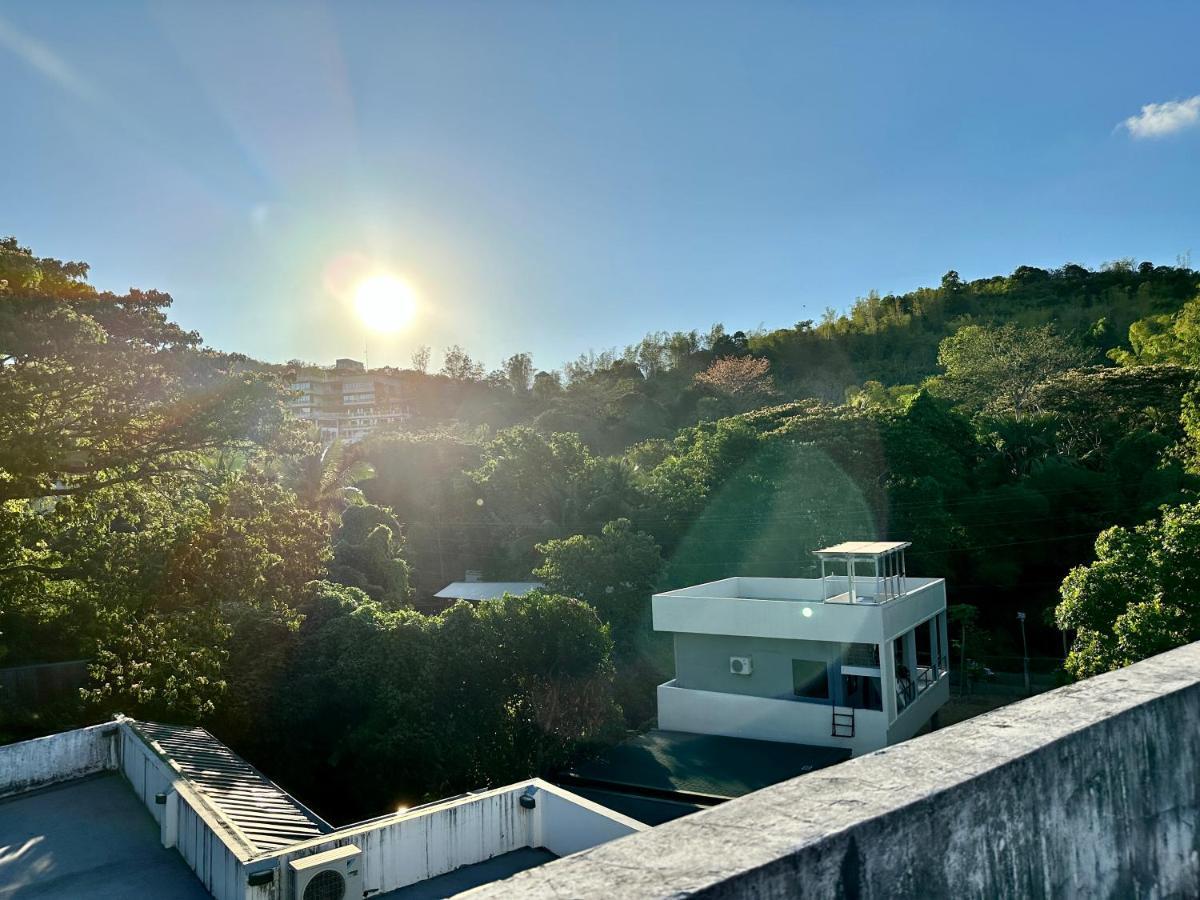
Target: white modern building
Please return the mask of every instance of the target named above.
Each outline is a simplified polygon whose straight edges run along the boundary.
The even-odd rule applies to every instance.
[[[36,897],[69,900],[117,900],[121,898],[217,898],[221,900],[360,900],[364,897],[415,900],[450,896],[648,827],[538,778],[467,794],[339,828],[333,827],[200,728],[169,726],[120,717],[112,722],[0,747],[0,897]]]
[[[658,687],[658,726],[664,730],[849,749],[856,756],[917,735],[949,697],[949,652],[944,579],[908,575],[905,554],[908,542],[848,542],[816,551],[822,571],[819,579],[736,577],[655,594],[652,601],[654,629],[674,634],[676,678]]]
[[[288,406],[297,417],[313,423],[318,429],[323,444],[329,444],[336,440],[354,444],[377,428],[403,425],[411,417],[399,377],[386,372],[368,372],[363,363],[352,359],[338,359],[332,369],[312,369],[298,374],[290,386],[294,394]]]

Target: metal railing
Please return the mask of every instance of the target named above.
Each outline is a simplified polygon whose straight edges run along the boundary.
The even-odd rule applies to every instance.
[[[843,652],[842,661],[843,665],[867,668],[880,668],[878,645],[870,644],[849,644]]]
[[[935,670],[933,666],[918,666],[915,679],[906,674],[897,676],[896,696],[897,700],[897,713],[902,711],[924,692],[934,686],[941,675],[945,673],[945,658],[939,660],[939,668]]]

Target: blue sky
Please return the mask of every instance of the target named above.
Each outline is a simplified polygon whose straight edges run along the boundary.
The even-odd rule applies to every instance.
[[[934,283],[951,267],[967,278],[1070,261],[1091,265],[1126,256],[1166,263],[1200,245],[1200,72],[1195,47],[1200,8],[1191,4],[1005,3],[605,2],[599,3],[0,3],[0,82],[4,87],[0,228],[45,255],[87,260],[99,287],[164,289],[176,297],[175,317],[215,346],[273,360],[362,356],[363,330],[345,300],[328,287],[338,259],[359,258],[408,277],[422,298],[419,315],[406,332],[370,338],[371,363],[405,364],[414,346],[459,343],[492,366],[510,352],[531,351],[540,367],[554,367],[584,351],[632,342],[651,329],[784,327],[877,289],[886,293]]]

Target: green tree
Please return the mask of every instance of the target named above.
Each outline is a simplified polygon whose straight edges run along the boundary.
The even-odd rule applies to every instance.
[[[423,375],[427,373],[431,355],[431,348],[427,345],[420,345],[415,349],[411,355],[411,365],[413,370]]]
[[[538,371],[533,379],[532,393],[535,401],[544,404],[562,396],[563,390],[562,376],[557,372]]]
[[[301,505],[333,521],[346,508],[348,501],[360,495],[354,485],[373,475],[372,466],[362,458],[361,449],[356,445],[348,445],[341,441],[335,441],[324,449],[311,446],[306,453],[290,461],[287,480]]]
[[[445,350],[441,374],[453,380],[463,382],[478,382],[483,380],[484,374],[483,364],[476,362],[460,345],[453,345]]]
[[[125,558],[116,572],[94,571],[75,588],[93,605],[100,626],[87,699],[106,708],[191,719],[213,714],[227,684],[220,674],[227,657],[232,622],[250,611],[294,622],[291,604],[303,593],[304,585],[322,573],[328,545],[327,527],[320,515],[298,508],[293,495],[276,485],[238,476],[192,507],[186,523],[145,521],[128,526],[135,530],[149,525],[148,532],[139,535],[136,554]],[[114,513],[98,504],[101,522]],[[146,545],[160,541],[159,552],[149,552]]]
[[[1170,363],[1194,366],[1200,365],[1200,295],[1188,301],[1177,312],[1159,314],[1135,321],[1129,328],[1130,350],[1119,348],[1110,351],[1109,356],[1121,365],[1134,366]]]
[[[533,573],[551,592],[578,598],[591,604],[611,627],[620,647],[627,650],[641,631],[648,631],[650,596],[659,578],[663,564],[660,548],[651,535],[636,530],[630,520],[622,518],[606,523],[598,535],[576,535],[539,544],[537,548],[544,562]]]
[[[941,382],[948,394],[969,409],[1007,409],[1019,414],[1024,411],[1035,388],[1052,377],[1085,362],[1085,355],[1048,325],[1035,328],[1022,328],[1011,323],[999,326],[967,325],[940,343],[937,362],[946,370]]]
[[[333,557],[329,567],[329,580],[359,588],[387,609],[396,609],[408,604],[410,593],[409,583],[410,569],[402,554],[404,545],[401,524],[390,511],[377,505],[362,503],[348,506],[342,514],[340,526],[334,536],[332,549]]]
[[[492,530],[501,551],[496,560],[497,567],[514,575],[528,572],[532,559],[533,544],[539,539],[570,533],[580,521],[580,512],[587,502],[587,489],[593,457],[576,434],[555,434],[546,437],[529,428],[515,428],[502,431],[483,447],[481,465],[469,475],[478,489],[478,506],[482,520]]]
[[[200,337],[169,322],[164,314],[172,299],[162,292],[133,290],[123,295],[99,292],[86,283],[87,265],[35,257],[12,238],[0,241],[0,501],[80,494],[109,485],[196,469],[204,457],[269,441],[283,421],[280,389],[272,377],[261,374],[244,359],[200,350]]]
[[[1101,534],[1095,544],[1095,561],[1072,569],[1062,584],[1056,620],[1060,628],[1076,632],[1067,663],[1068,670],[1078,678],[1114,669],[1182,644],[1200,639],[1200,504],[1189,504],[1164,508],[1159,519],[1132,528],[1112,527]]]
[[[579,750],[614,738],[621,719],[612,698],[612,641],[592,608],[579,601],[542,592],[473,604],[460,603],[438,616],[424,616],[406,609],[389,613],[358,590],[314,582],[302,607],[305,615],[277,701],[272,705],[274,750],[281,775],[325,808],[355,817],[388,811],[398,802],[412,803],[550,772],[569,761]],[[338,776],[347,770],[357,773],[353,780]]]
[[[522,397],[528,395],[531,389],[534,377],[534,371],[531,354],[527,353],[517,353],[502,362],[502,367],[507,383],[514,393]]]

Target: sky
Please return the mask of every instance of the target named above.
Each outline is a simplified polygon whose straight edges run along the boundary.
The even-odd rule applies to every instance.
[[[0,85],[4,98],[0,150],[0,229],[41,255],[88,261],[93,283],[104,289],[156,288],[174,296],[173,317],[217,348],[275,361],[369,355],[371,365],[406,365],[416,346],[461,345],[491,368],[520,350],[548,369],[586,352],[635,342],[649,330],[785,328],[876,290],[886,294],[934,284],[951,268],[972,279],[1022,266],[1097,265],[1126,256],[1170,265],[1200,244],[1200,66],[1195,48],[1200,6],[1182,3],[927,3],[705,2],[488,2],[12,3],[0,0]],[[346,272],[403,276],[418,298],[415,318],[399,333],[369,333],[355,314]]]

